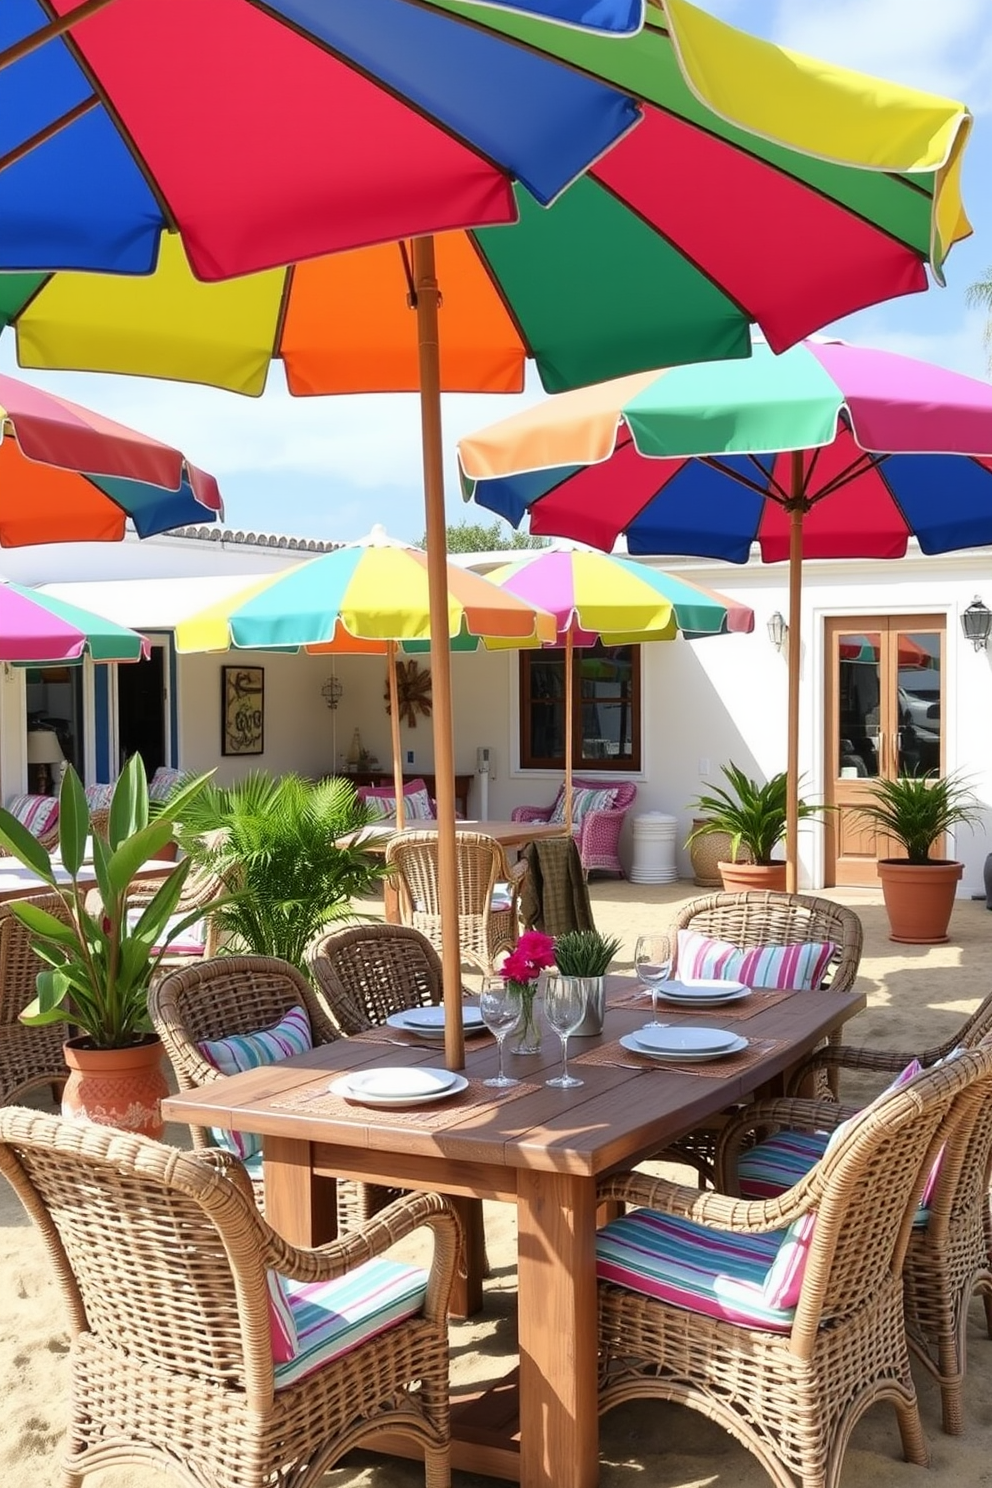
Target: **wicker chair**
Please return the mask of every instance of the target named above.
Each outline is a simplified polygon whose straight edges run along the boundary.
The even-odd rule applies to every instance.
[[[244,1034],[277,1024],[293,1006],[303,1006],[308,1014],[314,1047],[335,1042],[340,1036],[310,985],[296,968],[276,958],[253,956],[222,956],[170,972],[152,985],[149,994],[149,1013],[173,1066],[179,1090],[193,1090],[224,1077],[201,1053],[199,1042]],[[338,1221],[341,1228],[351,1228],[372,1216],[395,1196],[394,1189],[342,1180],[338,1182]],[[214,1145],[206,1128],[191,1127],[193,1146],[201,1150]]]
[[[719,1423],[755,1455],[779,1488],[836,1488],[849,1433],[864,1411],[881,1399],[894,1402],[906,1459],[923,1466],[929,1461],[910,1369],[903,1310],[902,1269],[913,1220],[928,1171],[945,1142],[945,1159],[965,1146],[980,1106],[992,1099],[992,1051],[983,1048],[921,1075],[856,1116],[830,1153],[777,1199],[749,1202],[720,1193],[699,1192],[636,1173],[616,1176],[600,1186],[601,1200],[646,1206],[660,1216],[677,1216],[702,1229],[642,1243],[653,1247],[652,1270],[699,1263],[713,1271],[698,1237],[708,1229],[722,1233],[728,1251],[737,1236],[769,1234],[816,1214],[794,1309],[782,1307],[774,1323],[725,1319],[617,1284],[617,1237],[651,1227],[650,1216],[628,1214],[602,1231],[599,1238],[600,1407],[604,1410],[632,1398],[666,1399],[689,1406]],[[812,1120],[819,1103],[803,1101]],[[719,1270],[730,1271],[725,1253]]]
[[[633,803],[637,789],[635,784],[625,781],[610,782],[601,780],[597,781],[573,777],[573,788],[601,790],[612,788],[615,792],[614,804],[608,809],[588,811],[573,833],[586,878],[591,870],[611,871],[624,877],[624,869],[618,854],[619,838],[625,817]],[[552,817],[556,802],[549,807],[523,806],[512,809],[511,820],[527,822],[546,822]]]
[[[185,1153],[135,1135],[97,1126],[78,1127],[37,1112],[14,1107],[0,1112],[0,1166],[42,1234],[68,1307],[71,1346],[71,1416],[62,1469],[63,1488],[78,1488],[90,1472],[120,1465],[161,1468],[191,1488],[265,1488],[277,1482],[312,1488],[341,1457],[373,1433],[388,1429],[411,1439],[425,1451],[427,1488],[448,1488],[450,1481],[447,1306],[457,1249],[457,1222],[443,1199],[430,1193],[404,1199],[366,1227],[316,1251],[289,1246],[258,1214],[241,1167],[224,1153]],[[274,1363],[272,1272],[290,1282],[280,1301],[297,1286],[346,1279],[350,1292],[362,1286],[362,1267],[402,1237],[426,1225],[434,1232],[433,1260],[420,1309],[319,1363],[300,1378],[283,1349]],[[418,1278],[392,1273],[407,1295]]]
[[[462,957],[487,973],[493,973],[496,956],[513,949],[519,937],[518,896],[525,865],[508,866],[502,846],[493,838],[478,832],[456,831],[459,914],[459,938]],[[385,858],[387,866],[395,871],[398,884],[401,922],[420,931],[439,952],[441,948],[441,920],[438,890],[438,853],[436,832],[415,830],[394,834],[387,843]],[[506,898],[495,897],[498,883],[508,885]]]
[[[310,963],[313,976],[330,1009],[333,1020],[345,1035],[357,1034],[384,1023],[390,1014],[408,1008],[441,1003],[442,973],[439,957],[427,938],[408,926],[381,924],[331,932],[317,941]]]
[[[30,933],[16,917],[10,903],[0,904],[0,1106],[19,1101],[28,1090],[50,1084],[54,1090],[63,1084],[67,1074],[62,1046],[71,1030],[66,1022],[34,1027],[19,1022],[19,1014],[36,997],[36,975],[46,968],[30,947]],[[66,922],[69,916],[64,902],[57,893],[32,897],[28,902]]]
[[[958,1435],[963,1425],[962,1384],[965,1365],[965,1333],[968,1305],[976,1291],[983,1299],[987,1334],[992,1339],[992,1226],[988,1199],[992,1152],[992,1102],[988,1102],[976,1121],[962,1162],[944,1161],[925,1225],[914,1226],[904,1269],[907,1330],[911,1349],[940,1385],[944,1431]],[[795,1086],[802,1088],[803,1078],[817,1071],[847,1069],[892,1076],[900,1071],[916,1056],[924,1067],[931,1067],[959,1047],[971,1048],[992,1037],[992,998],[990,994],[952,1038],[919,1054],[844,1046],[818,1051],[796,1074]],[[746,1109],[722,1134],[717,1156],[721,1188],[735,1192],[737,1161],[743,1146],[789,1122],[790,1103],[767,1102]],[[820,1106],[819,1130],[825,1131],[852,1113],[850,1107],[838,1106],[836,1116],[828,1124]]]

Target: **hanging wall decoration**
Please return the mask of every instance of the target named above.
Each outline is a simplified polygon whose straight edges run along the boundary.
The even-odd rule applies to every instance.
[[[263,687],[264,669],[259,667],[225,666],[221,668],[222,678],[222,755],[259,755],[263,753],[264,695]]]
[[[430,671],[420,671],[416,659],[405,662],[397,660],[396,667],[398,703],[398,712],[400,720],[409,724],[411,728],[416,726],[418,713],[425,717],[430,717],[432,709],[432,680]],[[388,682],[384,695],[387,713],[391,713]]]

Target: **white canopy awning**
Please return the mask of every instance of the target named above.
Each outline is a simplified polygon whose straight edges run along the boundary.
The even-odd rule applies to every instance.
[[[177,624],[203,609],[226,599],[240,591],[257,585],[264,576],[256,572],[238,575],[127,579],[118,580],[63,582],[37,586],[39,592],[79,606],[118,623],[141,631],[174,629]]]

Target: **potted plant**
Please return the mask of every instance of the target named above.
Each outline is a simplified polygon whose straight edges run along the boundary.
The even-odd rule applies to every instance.
[[[786,863],[773,858],[773,853],[785,833],[787,809],[787,775],[780,771],[763,784],[748,776],[732,763],[721,767],[731,789],[715,786],[711,794],[700,795],[688,808],[699,813],[703,819],[688,836],[687,845],[699,838],[714,833],[725,833],[730,843],[730,861],[717,864],[725,890],[763,888],[784,890],[786,885]],[[820,817],[826,808],[800,800],[797,807],[800,820]],[[750,861],[741,860],[742,849],[746,851]]]
[[[277,777],[256,771],[230,786],[207,785],[184,809],[177,837],[191,860],[219,875],[233,892],[213,918],[228,950],[280,957],[310,977],[308,957],[313,941],[334,921],[355,917],[352,900],[370,895],[387,871],[383,859],[362,847],[361,829],[374,819],[370,808],[356,796],[354,782],[338,777],[315,782],[291,773]]]
[[[878,778],[869,788],[870,801],[857,808],[857,814],[902,846],[906,857],[879,859],[877,867],[890,926],[890,940],[914,944],[946,943],[956,888],[964,870],[962,862],[930,857],[936,842],[955,825],[976,823],[980,818],[980,803],[965,783],[955,775],[942,777],[932,772],[893,779]]]
[[[170,813],[150,822],[146,778],[140,757],[134,755],[122,772],[113,791],[106,841],[94,833],[82,785],[72,766],[66,769],[60,791],[59,821],[61,866],[70,875],[68,886],[58,880],[49,852],[7,811],[0,807],[0,843],[64,899],[68,920],[54,917],[28,901],[12,903],[11,910],[32,933],[32,947],[48,968],[37,975],[37,999],[20,1015],[27,1024],[71,1023],[78,1031],[63,1046],[70,1073],[63,1095],[62,1112],[70,1118],[123,1127],[156,1137],[163,1133],[158,1101],[166,1093],[161,1044],[150,1025],[146,998],[151,977],[170,942],[200,916],[201,911],[170,923],[191,863],[179,862],[143,910],[128,912],[128,898],[139,867],[156,856],[174,833],[173,809],[181,812],[203,787],[206,777],[191,782],[171,798]],[[78,882],[88,840],[91,844],[98,895],[86,903],[93,885]]]
[[[554,949],[556,966],[560,975],[581,981],[586,1004],[586,1010],[582,1021],[574,1031],[574,1036],[591,1036],[602,1032],[605,1009],[605,975],[621,944],[620,939],[604,936],[595,929],[568,931],[556,938]]]

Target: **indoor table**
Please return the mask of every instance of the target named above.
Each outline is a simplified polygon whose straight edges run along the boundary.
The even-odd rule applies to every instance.
[[[166,1119],[263,1135],[266,1217],[290,1242],[317,1244],[334,1234],[334,1175],[412,1189],[440,1191],[455,1198],[498,1200],[517,1204],[518,1233],[519,1388],[498,1386],[453,1411],[453,1466],[519,1481],[527,1488],[593,1488],[598,1480],[595,1242],[598,1180],[611,1172],[631,1167],[755,1091],[777,1093],[788,1070],[867,1004],[864,994],[821,991],[753,995],[746,1009],[663,1014],[668,1023],[724,1022],[749,1038],[747,1054],[692,1069],[639,1064],[614,1041],[650,1019],[650,998],[641,997],[633,978],[610,978],[604,1034],[570,1041],[570,1068],[585,1081],[578,1089],[558,1090],[543,1083],[560,1065],[560,1040],[546,1027],[540,1055],[507,1058],[508,1070],[522,1082],[504,1093],[480,1085],[496,1066],[492,1039],[466,1041],[466,1092],[437,1104],[383,1111],[344,1101],[327,1091],[334,1076],[366,1067],[441,1063],[444,1051],[424,1041],[385,1042],[392,1030],[372,1030],[285,1061],[211,1083],[162,1102]],[[409,1443],[384,1436],[378,1446],[409,1456]]]

